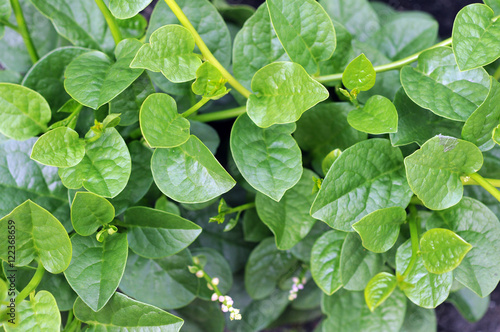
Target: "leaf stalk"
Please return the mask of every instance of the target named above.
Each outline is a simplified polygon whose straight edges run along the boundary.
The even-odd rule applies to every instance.
[[[115,42],[115,44],[117,44],[123,39],[115,17],[113,16],[103,0],[95,0],[95,1],[103,15],[107,23],[111,33]]]
[[[182,116],[186,118],[188,117],[197,111],[211,99],[203,96],[202,99],[186,111],[181,114]]]
[[[410,215],[409,222],[411,242],[412,254],[410,261],[407,267],[402,276],[403,281],[406,278],[413,268],[416,262],[419,250],[419,228],[417,224],[420,222],[418,217],[418,213],[415,205],[411,204],[409,206],[410,211]]]
[[[203,122],[208,122],[229,119],[234,118],[246,112],[246,106],[243,106],[235,108],[221,111],[202,114],[191,117],[191,119],[196,121]]]
[[[500,191],[486,179],[477,173],[473,173],[468,176],[475,181],[486,190],[494,197],[500,202]]]
[[[19,0],[11,0],[11,4],[18,26],[18,31],[21,35],[26,46],[29,55],[32,62],[35,63],[39,60],[39,57],[30,34],[23,14],[21,4],[20,6]],[[14,29],[13,27],[9,26],[9,27]]]

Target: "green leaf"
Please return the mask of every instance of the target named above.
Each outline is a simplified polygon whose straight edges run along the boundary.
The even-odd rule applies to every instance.
[[[436,47],[420,54],[418,64],[416,68],[408,66],[404,67],[401,71],[401,82],[408,96],[417,104],[422,107],[430,110],[434,113],[445,118],[457,121],[466,121],[469,116],[480,106],[487,96],[490,87],[489,76],[483,68],[479,68],[463,72],[461,72],[455,61],[455,57],[452,50],[447,47]]]
[[[404,321],[402,326],[400,332],[437,332],[437,322],[435,310],[431,310],[420,307],[410,302],[407,301],[407,307]]]
[[[188,141],[180,146],[168,149],[158,149],[154,152],[151,163],[154,180],[160,190],[168,197],[178,202],[185,203],[200,203],[209,201],[230,190],[236,183],[219,163],[204,144],[196,137],[191,135]]]
[[[389,208],[381,209],[370,213],[354,224],[352,226],[355,231],[358,232],[362,240],[363,247],[374,252],[380,253],[388,251],[396,242],[399,235],[400,225],[406,221],[406,213],[403,207],[391,207]]]
[[[103,308],[115,292],[119,284],[124,272],[127,260],[128,250],[127,238],[126,234],[121,234],[117,233],[107,237],[103,242],[98,242],[94,236],[85,237],[75,234],[71,239],[73,250],[73,256],[70,264],[68,268],[64,273],[67,280],[71,286],[79,296],[80,300],[90,307],[94,311],[98,311]]]
[[[297,121],[304,112],[320,102],[328,98],[329,94],[325,87],[310,77],[304,69],[298,64],[291,62],[276,62],[268,65],[258,71],[254,76],[252,80],[251,87],[255,94],[250,95],[247,104],[247,111],[249,116],[259,127],[266,128],[274,124],[284,124]]]
[[[281,251],[276,248],[273,238],[267,238],[260,243],[252,252],[247,262],[245,269],[245,289],[252,298],[256,300],[263,299],[272,294],[281,278],[291,270],[293,271],[297,261],[288,251]]]
[[[290,60],[277,37],[270,19],[269,12],[266,4],[264,2],[245,23],[234,39],[233,56],[233,70],[235,78],[244,86],[249,90],[251,87],[251,81],[256,72],[263,67],[277,61],[288,61]]]
[[[318,62],[329,59],[332,55],[336,46],[336,41],[335,30],[332,22],[323,8],[315,0],[267,0],[266,2],[274,29],[280,41],[291,60],[303,66],[306,71],[310,74],[314,74],[319,73],[319,69]]]
[[[118,44],[115,51],[116,62],[112,61],[106,54],[98,51],[89,52],[82,55],[73,60],[68,66],[65,72],[66,79],[64,83],[65,89],[71,97],[84,105],[92,108],[96,110],[113,99],[128,87],[142,74],[143,70],[130,68],[129,66],[136,53],[142,45],[138,40],[132,39],[125,39]]]
[[[285,193],[279,202],[277,202],[271,198],[261,193],[257,193],[255,202],[258,214],[263,223],[267,225],[275,235],[276,245],[279,250],[286,250],[292,248],[307,235],[313,226],[316,220],[310,216],[309,211],[315,196],[311,191],[314,186],[313,177],[317,175],[312,171],[305,169],[299,181]]]
[[[259,242],[268,237],[273,235],[269,229],[259,218],[256,209],[251,209],[246,211],[243,217],[243,222],[244,240],[247,242]]]
[[[206,263],[203,269],[212,279],[216,277],[220,280],[217,286],[219,290],[222,294],[227,294],[233,285],[233,277],[231,269],[226,259],[217,250],[210,248],[194,248],[191,252],[194,257],[198,257],[205,258]],[[200,287],[197,296],[203,300],[210,301],[214,291],[209,289],[205,280],[200,281]]]
[[[365,91],[369,90],[374,86],[376,79],[376,73],[371,62],[368,60],[364,54],[360,54],[360,55],[350,62],[344,71],[342,77],[342,82],[346,88],[357,91],[354,93],[355,95],[360,91]]]
[[[46,291],[40,291],[29,301],[23,301],[16,306],[16,312],[18,325],[12,325],[8,322],[4,322],[4,327],[6,332],[39,331],[59,331],[61,323],[61,315],[57,306],[56,300],[52,294]]]
[[[158,259],[147,259],[130,252],[127,262],[125,273],[120,284],[120,290],[129,295],[141,301],[147,302],[162,308],[169,309],[180,308],[185,306],[194,300],[199,290],[199,279],[193,274],[189,272],[188,266],[193,264],[191,255],[188,250],[184,250],[175,255],[169,257]]]
[[[421,146],[428,140],[439,134],[455,137],[460,137],[463,123],[450,120],[436,115],[428,110],[422,108],[413,102],[406,94],[402,87],[397,92],[394,100],[394,104],[398,113],[398,132],[390,134],[391,142],[394,146],[409,145],[407,144],[416,143]]]
[[[190,125],[189,121],[177,112],[177,105],[174,99],[167,94],[155,93],[147,97],[142,105],[139,117],[141,131],[148,145],[155,148],[172,148],[183,144],[190,138]]]
[[[214,128],[209,125],[205,123],[190,120],[190,130],[192,134],[200,139],[214,155],[215,155],[220,144],[220,140],[219,136],[217,132]]]
[[[47,129],[47,124],[51,118],[51,113],[50,108],[46,100],[38,93],[25,87],[19,85],[6,83],[0,83],[0,114],[2,117],[0,124],[0,133],[16,140],[25,140],[39,134]]]
[[[9,0],[1,0],[0,3],[0,18],[8,20],[11,14],[12,10],[11,5]]]
[[[487,150],[493,146],[492,137],[492,132],[500,122],[500,83],[491,76],[491,85],[489,93],[486,99],[472,114],[467,120],[462,130],[462,138],[473,143],[482,150]]]
[[[196,72],[196,81],[192,85],[192,89],[195,94],[208,98],[215,100],[220,98],[227,94],[229,90],[227,89],[225,85],[227,81],[218,69],[213,65],[207,61],[200,66]]]
[[[403,157],[400,150],[391,146],[389,140],[379,139],[373,139],[360,142],[345,150],[331,167],[324,180],[320,190],[311,209],[311,214],[314,218],[322,220],[335,229],[346,231],[352,231],[351,225],[366,215],[374,211],[385,208],[397,206],[405,208],[409,203],[412,193],[404,176]]]
[[[170,81],[174,83],[186,82],[196,78],[196,72],[202,63],[201,59],[193,52],[195,45],[195,40],[190,31],[183,27],[178,25],[167,25],[156,30],[150,37],[150,44],[144,44],[137,53],[130,66],[132,68],[143,68],[155,72],[160,72]]]
[[[405,158],[406,171],[408,182],[413,191],[429,209],[439,210],[448,208],[458,203],[461,199],[463,195],[463,186],[459,176],[471,174],[480,169],[483,162],[483,158],[480,150],[473,144],[469,142],[450,137],[438,135],[428,141],[418,150],[411,155]]]
[[[183,327],[186,331],[195,332],[202,332],[206,331],[217,332],[224,332],[225,324],[225,313],[222,312],[220,308],[219,302],[206,301],[198,299],[196,299],[187,306],[176,310],[176,313],[185,321]]]
[[[34,260],[39,260],[46,270],[54,274],[60,273],[66,269],[70,263],[72,248],[67,232],[59,221],[46,210],[29,200],[28,200],[16,208],[9,214],[0,220],[4,233],[0,241],[0,258],[9,262],[8,255],[9,242],[8,235],[14,225],[16,238],[15,244],[16,248],[16,252],[14,266],[24,266],[29,264]]]
[[[101,226],[105,225],[113,221],[115,214],[115,209],[108,200],[98,195],[88,192],[77,192],[73,200],[71,207],[71,220],[74,228],[77,233],[83,236],[90,236]]]
[[[496,0],[483,0],[484,3],[494,10],[496,16],[500,14],[500,1]]]
[[[336,150],[332,150],[323,160],[321,165],[323,173],[323,174],[327,174],[328,171],[333,164],[336,160],[341,155],[342,151],[339,149],[334,149]],[[319,186],[318,191],[320,187],[321,186]]]
[[[255,300],[242,310],[242,319],[235,332],[249,332],[260,331],[276,320],[283,312],[289,303],[287,291],[276,291],[270,296],[260,300]],[[273,308],[269,310],[262,310],[262,308]]]
[[[451,293],[447,301],[453,304],[463,317],[470,322],[475,322],[480,320],[486,313],[489,307],[490,303],[490,298],[489,296],[482,298],[477,295],[468,289],[464,288],[452,293]]]
[[[198,236],[201,232],[201,227],[193,223],[188,220],[174,214],[145,207],[133,207],[126,210],[124,221],[117,224],[128,228],[128,239],[130,248],[136,253],[147,258],[160,258],[172,255],[182,250],[192,243]]]
[[[491,293],[497,285],[500,279],[500,246],[499,242],[500,236],[500,225],[496,216],[482,203],[472,198],[464,197],[458,204],[451,208],[441,211],[435,211],[427,222],[427,227],[442,227],[447,228],[453,231],[472,245],[472,249],[464,258],[462,262],[454,272],[456,279],[480,296],[484,297]]]
[[[376,95],[369,98],[365,105],[350,112],[347,119],[350,125],[354,128],[360,131],[375,134],[394,133],[398,131],[398,114],[396,108],[390,100],[380,95]]]
[[[117,132],[115,128],[108,128],[97,141],[86,144],[84,157],[80,163],[73,167],[63,168],[59,169],[59,174],[63,183],[67,188],[74,189],[78,189],[83,186],[85,189],[101,196],[111,198],[116,196],[125,188],[131,172],[131,158],[127,147],[121,135]]]
[[[404,281],[414,286],[402,289],[406,296],[414,303],[423,308],[434,308],[446,300],[449,294],[453,281],[453,273],[449,272],[441,274],[434,274],[429,272],[425,267],[421,256],[417,254],[417,258],[413,267],[408,274]],[[403,275],[409,264],[412,256],[411,241],[408,240],[398,248],[396,256],[396,271],[398,275]]]
[[[383,266],[383,259],[382,255],[371,252],[364,249],[360,238],[356,233],[352,232],[348,233],[342,247],[340,259],[340,264],[341,282],[345,289],[359,291],[365,289],[366,286],[371,278],[381,271]]]
[[[463,8],[457,15],[454,22],[452,35],[453,41],[453,49],[460,70],[464,71],[483,66],[493,62],[500,57],[500,53],[498,50],[500,47],[500,22],[494,18],[495,14],[493,10],[486,5],[480,4],[472,4]]]
[[[85,154],[85,142],[79,138],[78,133],[72,129],[65,127],[59,127],[48,132],[41,136],[37,141],[34,146],[30,157],[40,163],[48,166],[63,167],[72,167],[79,163],[83,158]]]
[[[277,201],[282,198],[286,190],[292,187],[299,181],[302,174],[302,161],[301,152],[297,144],[291,135],[295,128],[295,124],[277,125],[264,129],[255,125],[247,114],[242,114],[235,122],[231,131],[230,144],[232,155],[239,170],[243,176],[253,188]]]
[[[126,0],[110,0],[109,4],[109,8],[112,14],[116,17],[120,19],[124,19],[132,17],[136,15],[147,7],[153,0],[136,0],[132,1]]]
[[[339,289],[342,285],[340,270],[340,264],[341,250],[347,233],[332,230],[325,233],[315,241],[314,245],[311,252],[311,273],[314,280],[324,293],[331,295]]]
[[[383,303],[387,300],[387,299],[392,293],[396,287],[397,283],[396,277],[389,273],[385,272],[381,272],[373,277],[368,283],[364,291],[365,300],[371,312],[372,312]]]
[[[74,306],[74,314],[76,318],[90,326],[89,330],[96,331],[104,330],[110,332],[119,332],[125,329],[129,332],[151,332],[160,330],[167,332],[178,332],[183,324],[183,320],[164,311],[154,306],[139,302],[119,293],[115,293],[104,308],[97,312],[95,312],[84,303],[81,299],[77,299]]]

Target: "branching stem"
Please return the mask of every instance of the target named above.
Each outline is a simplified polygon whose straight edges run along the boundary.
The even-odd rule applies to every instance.
[[[37,62],[39,58],[36,49],[34,45],[26,23],[19,0],[11,0],[11,4],[18,26],[18,31],[21,35],[25,44],[32,62],[35,63]]]
[[[242,211],[253,208],[256,206],[255,202],[251,202],[251,203],[244,204],[224,211],[222,211],[226,214],[234,213]]]

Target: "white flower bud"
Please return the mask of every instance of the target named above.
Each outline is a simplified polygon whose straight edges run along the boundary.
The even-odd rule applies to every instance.
[[[292,280],[295,284],[298,284],[299,282],[299,278],[295,277],[293,277]]]
[[[219,302],[223,303],[225,300],[224,296],[220,295],[222,296],[219,296]]]
[[[235,320],[241,320],[242,318],[241,314],[237,314],[236,316],[235,314]]]
[[[213,293],[211,299],[213,301],[217,301],[218,299],[218,295],[215,293]]]
[[[196,272],[196,276],[199,278],[203,278],[204,274],[205,273],[201,270],[200,270]]]
[[[219,283],[219,278],[215,277],[217,278],[213,278],[212,281],[213,285],[217,286]]]
[[[210,283],[207,283],[207,288],[210,290],[214,290]]]
[[[304,289],[304,285],[302,284],[300,284],[297,286],[299,290],[300,290]]]
[[[228,307],[224,305],[222,305],[221,308],[223,312],[228,312]]]

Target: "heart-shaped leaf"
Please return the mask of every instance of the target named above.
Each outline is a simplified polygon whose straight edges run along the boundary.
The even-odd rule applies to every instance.
[[[369,98],[363,107],[358,108],[350,112],[347,119],[350,125],[354,128],[360,131],[372,134],[394,133],[397,132],[398,124],[398,114],[396,108],[390,100],[380,95],[376,95]]]
[[[195,40],[190,31],[183,27],[178,25],[168,25],[160,28],[153,33],[150,37],[150,43],[143,45],[137,53],[130,66],[132,68],[142,68],[150,70],[154,72],[161,72],[166,78],[172,82],[177,83],[189,81],[196,78],[196,72],[202,63],[200,57],[193,53],[195,45]]]
[[[372,312],[386,300],[393,292],[397,285],[397,280],[395,276],[389,273],[385,272],[381,272],[373,277],[368,283],[364,291],[365,300],[371,312]]]
[[[100,226],[105,225],[113,221],[115,214],[115,210],[113,206],[109,201],[102,197],[93,193],[87,192],[77,192],[73,200],[71,207],[71,220],[74,228],[77,233],[83,236],[91,236]]]
[[[200,66],[196,72],[196,81],[192,85],[192,89],[195,94],[208,98],[215,100],[220,98],[227,94],[228,90],[225,85],[227,81],[218,69],[213,65],[207,61]]]
[[[49,166],[62,167],[72,167],[79,163],[83,158],[85,154],[85,142],[79,138],[79,136],[77,132],[70,128],[64,127],[59,127],[46,133],[39,138],[33,147],[31,158],[42,164]]]
[[[259,70],[254,76],[252,80],[251,87],[255,94],[250,95],[247,104],[247,111],[249,116],[259,127],[266,128],[274,124],[284,124],[297,121],[303,113],[318,103],[328,98],[329,94],[325,87],[310,77],[306,71],[298,64],[291,62],[277,62],[268,65]]]
[[[355,95],[360,91],[367,91],[371,89],[374,85],[376,80],[376,73],[371,62],[367,58],[365,54],[361,54],[351,61],[346,68],[343,73],[342,78],[342,82],[345,87],[351,90],[356,90]]]

